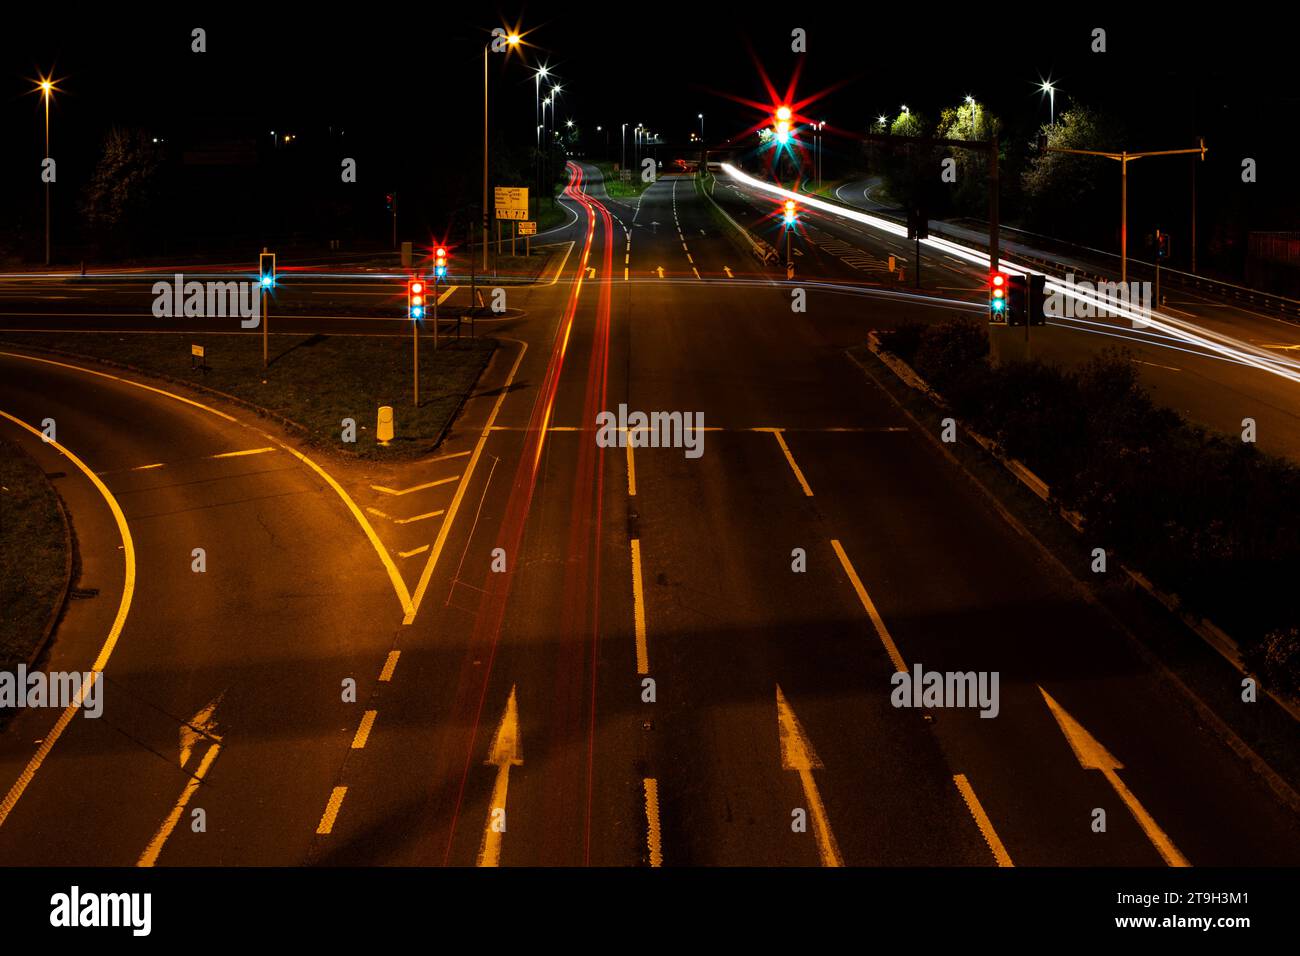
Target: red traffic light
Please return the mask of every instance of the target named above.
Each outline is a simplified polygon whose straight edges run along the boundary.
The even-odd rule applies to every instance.
[[[991,278],[991,283],[995,288],[999,288],[1005,285],[1006,279],[1005,274],[999,273],[994,273]]]
[[[435,251],[435,257],[441,259],[445,258],[447,254],[446,249],[442,247],[438,247]]]
[[[411,294],[416,295],[423,293],[423,284],[420,280],[411,279],[409,285],[409,290]]]

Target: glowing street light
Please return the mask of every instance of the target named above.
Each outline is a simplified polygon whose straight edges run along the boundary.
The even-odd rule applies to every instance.
[[[1040,86],[1040,91],[1048,94],[1050,103],[1049,124],[1054,126],[1054,96],[1056,89],[1051,80],[1045,80]]]
[[[41,76],[34,91],[42,95],[44,110],[44,158],[49,160],[49,107],[53,92],[59,91],[55,81],[49,76]],[[49,266],[51,262],[51,246],[50,183],[48,178],[45,183],[45,266]]]

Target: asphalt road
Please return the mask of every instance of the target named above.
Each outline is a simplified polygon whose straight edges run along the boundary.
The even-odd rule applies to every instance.
[[[75,718],[0,831],[2,861],[128,863],[142,850],[188,780],[175,761],[179,722],[224,692],[214,713],[223,748],[192,800],[230,830],[197,834],[182,824],[164,848],[161,863],[246,862],[426,865],[1031,865],[1294,864],[1300,860],[1296,815],[1229,746],[1121,622],[1087,599],[1071,578],[949,461],[919,423],[843,353],[868,332],[919,314],[945,314],[976,298],[971,273],[952,266],[953,295],[917,302],[873,267],[889,248],[834,221],[809,223],[861,252],[805,244],[797,269],[807,281],[807,312],[794,311],[785,276],[761,268],[688,177],[665,176],[635,201],[607,199],[593,167],[573,167],[575,223],[553,240],[574,243],[559,281],[514,291],[502,348],[435,459],[377,470],[326,463],[372,524],[409,598],[404,605],[342,498],[284,450],[221,460],[209,456],[271,444],[238,425],[137,388],[23,360],[6,358],[0,408],[34,424],[52,413],[68,446],[91,463],[121,500],[141,558],[133,610],[106,675],[123,700],[99,722]],[[999,674],[997,716],[973,708],[911,709],[891,705],[892,675],[914,667]],[[623,404],[631,411],[702,414],[701,449],[600,447],[595,416]],[[8,786],[53,715],[24,713],[5,735],[0,784]],[[93,530],[103,597],[113,594],[114,532],[86,493],[69,508]],[[84,619],[55,652],[83,660],[103,619]],[[211,540],[208,578],[189,571],[189,549]],[[340,701],[340,680],[357,677],[358,703]],[[755,196],[733,200],[762,218]]]

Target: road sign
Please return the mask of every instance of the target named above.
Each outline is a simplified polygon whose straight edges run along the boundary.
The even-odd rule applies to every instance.
[[[497,186],[494,191],[494,202],[497,220],[515,220],[522,221],[527,219],[528,207],[528,187],[505,187]]]
[[[536,235],[537,231],[537,225],[536,221],[520,221],[518,229],[518,234],[524,236]]]
[[[196,344],[191,344],[191,356],[201,358],[205,357],[205,351],[204,346]]]

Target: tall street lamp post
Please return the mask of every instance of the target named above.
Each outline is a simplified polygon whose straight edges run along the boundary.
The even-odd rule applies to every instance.
[[[490,50],[497,37],[493,37],[485,45],[483,51],[483,166],[482,189],[482,232],[483,260],[482,267],[486,271],[487,265],[489,234],[488,176],[489,88],[489,80],[488,59]],[[504,38],[509,47],[518,46],[521,37],[516,33],[510,33]]]

